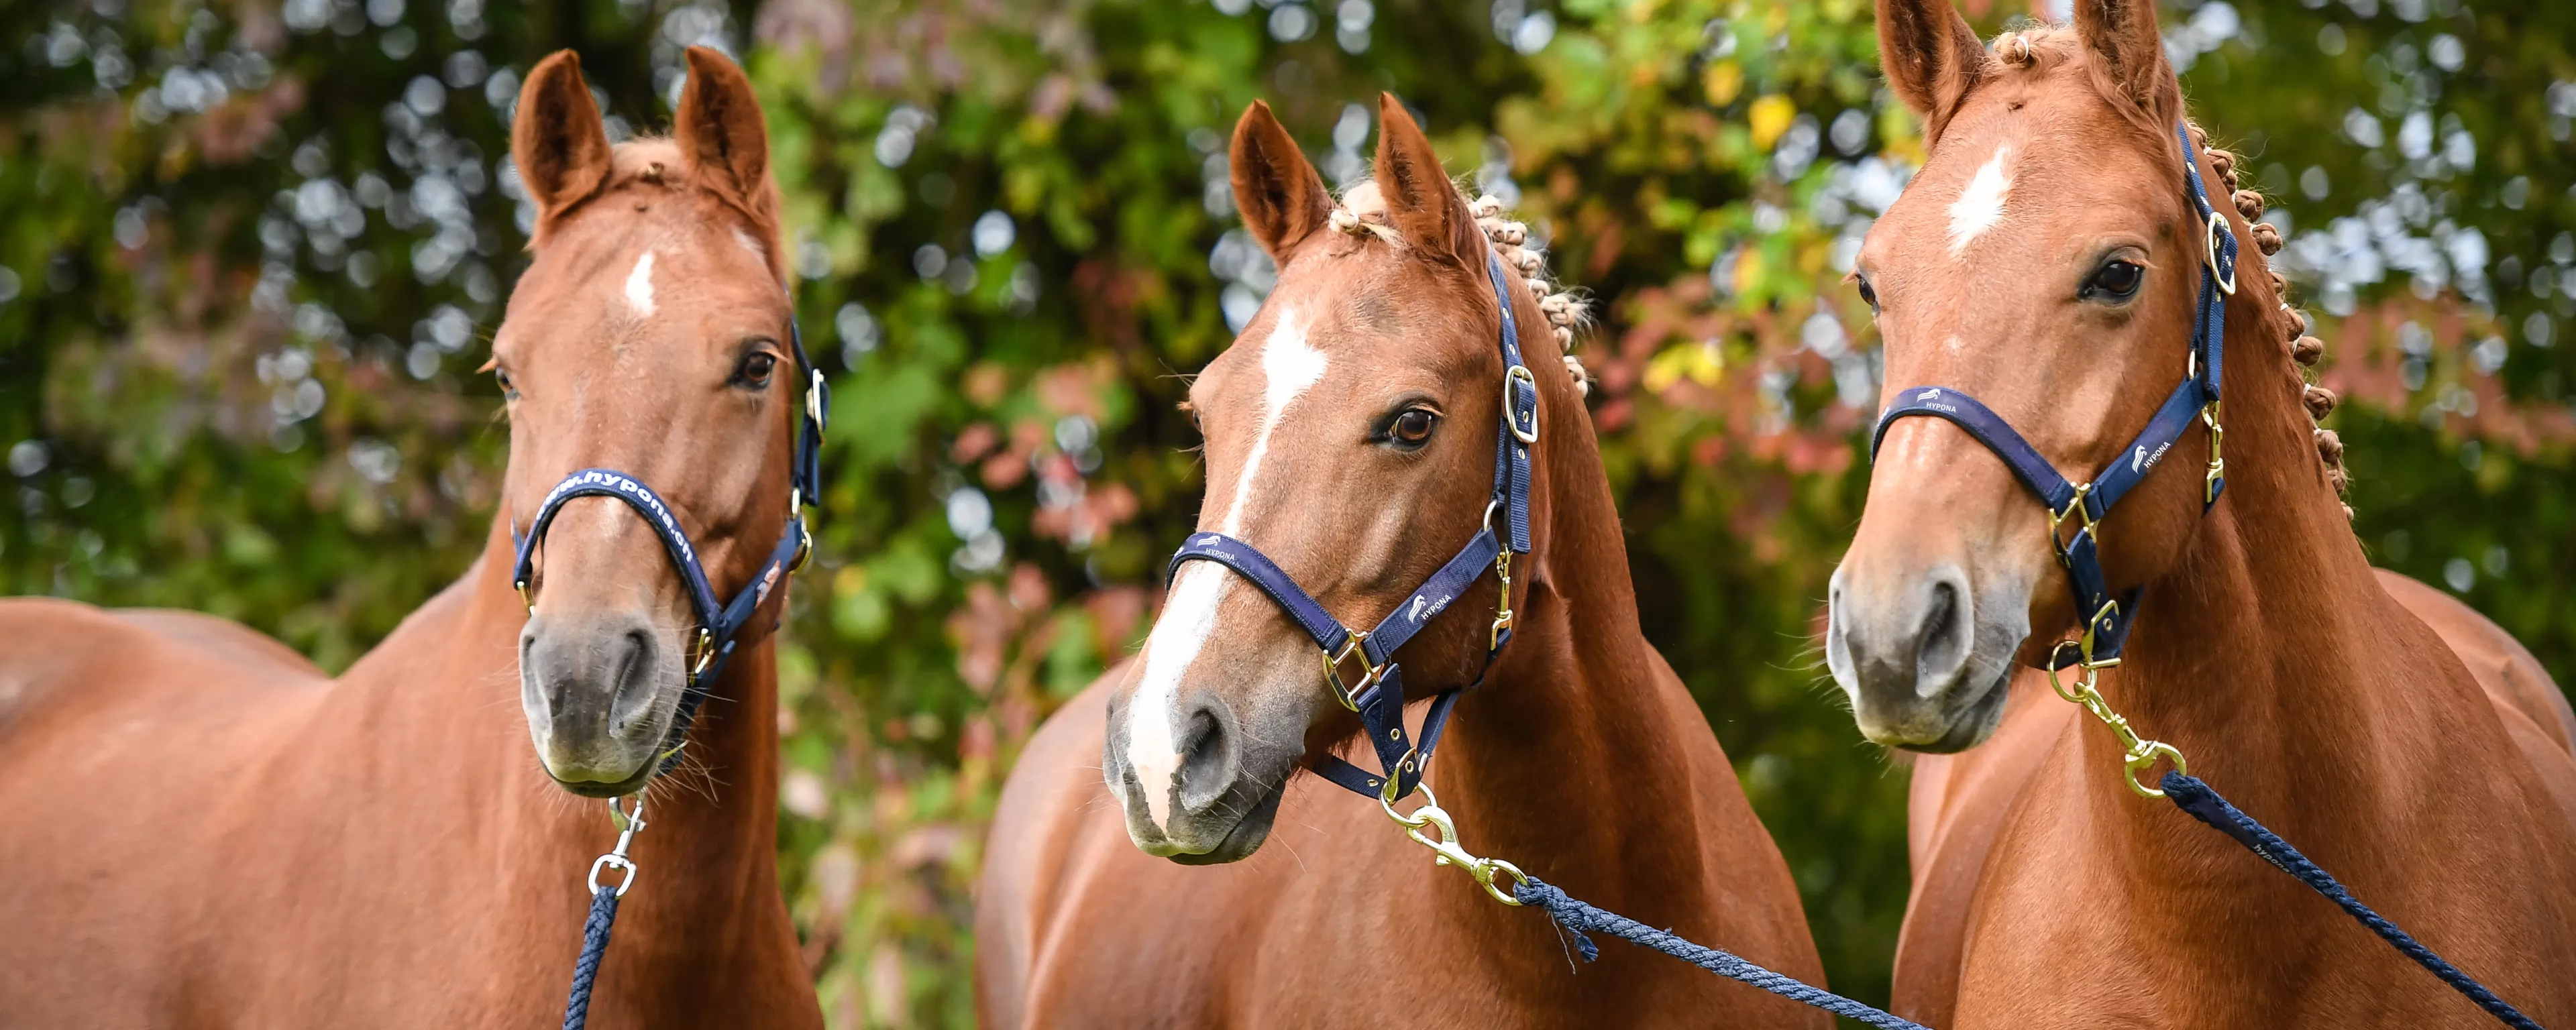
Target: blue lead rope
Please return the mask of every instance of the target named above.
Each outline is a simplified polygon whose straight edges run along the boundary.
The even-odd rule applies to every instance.
[[[2520,1030],[2542,1030],[2539,1024],[2369,907],[2357,900],[2338,880],[2271,831],[2234,806],[2201,779],[2168,770],[2160,784],[2167,797],[2187,813],[2218,830],[2329,899],[2413,961],[2421,965],[2502,1022]]]
[[[584,928],[584,945],[578,958],[562,1024],[563,1030],[584,1030],[595,980],[608,943],[619,902],[615,887],[603,886],[596,891]]]
[[[1525,879],[1513,890],[1521,904],[1543,908],[1560,925],[1572,932],[1585,962],[1597,960],[1598,948],[1587,935],[1592,932],[1606,933],[1788,999],[1888,1030],[1929,1030],[1923,1026],[1881,1010],[1835,994],[1765,968],[1726,951],[1703,946],[1570,897],[1563,890],[1534,878]]]

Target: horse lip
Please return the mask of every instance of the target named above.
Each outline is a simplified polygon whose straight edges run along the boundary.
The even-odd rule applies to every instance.
[[[2009,698],[2012,669],[2008,664],[1990,680],[1976,700],[1954,718],[1939,738],[1928,742],[1899,744],[1903,749],[1920,753],[1947,754],[1963,751],[1982,743],[2000,721],[2000,711]]]
[[[1230,863],[1249,857],[1266,839],[1274,825],[1277,810],[1284,798],[1287,778],[1283,777],[1281,783],[1273,787],[1240,817],[1224,838],[1208,851],[1201,853],[1177,853],[1164,856],[1174,863],[1184,865],[1209,865]]]
[[[556,785],[573,794],[589,798],[614,798],[638,793],[658,772],[659,760],[646,761],[633,775],[615,782],[592,780],[567,780],[548,771],[548,776]]]

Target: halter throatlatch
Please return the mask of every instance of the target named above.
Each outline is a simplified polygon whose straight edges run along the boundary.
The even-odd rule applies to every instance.
[[[2203,259],[2187,374],[2121,456],[2086,483],[2072,483],[2000,416],[1964,392],[1945,387],[1909,387],[1879,417],[1872,440],[1872,456],[1896,420],[1919,415],[1953,422],[2002,459],[2015,476],[2048,509],[2051,544],[2068,578],[2078,622],[2074,638],[2060,641],[2044,664],[2060,696],[2085,706],[2114,730],[2126,750],[2130,785],[2142,795],[2161,796],[2135,776],[2162,757],[2182,767],[2182,755],[2167,744],[2141,739],[2092,687],[2100,669],[2117,665],[2135,616],[2142,587],[2113,595],[2099,561],[2099,525],[2121,498],[2142,481],[2196,419],[2208,427],[2209,450],[2204,492],[2205,513],[2225,487],[2220,408],[2226,297],[2235,294],[2238,240],[2211,200],[2187,125],[2178,124],[2188,195],[2204,227]],[[2058,683],[2057,671],[2077,666],[2080,678],[2071,687]]]
[[[1501,315],[1500,349],[1504,365],[1492,492],[1482,526],[1456,555],[1369,631],[1346,628],[1278,566],[1249,543],[1219,532],[1194,533],[1169,561],[1167,580],[1187,561],[1206,560],[1233,569],[1271,598],[1320,648],[1327,687],[1338,701],[1359,715],[1384,772],[1374,775],[1332,754],[1317,755],[1310,766],[1319,776],[1362,795],[1392,803],[1416,790],[1455,703],[1468,687],[1447,689],[1434,696],[1418,741],[1406,741],[1403,714],[1405,695],[1394,653],[1493,567],[1498,581],[1499,599],[1485,662],[1487,670],[1510,638],[1515,617],[1510,607],[1512,557],[1531,551],[1529,520],[1530,449],[1538,437],[1538,395],[1534,376],[1523,363],[1513,306],[1499,259],[1489,249],[1486,264]],[[1356,682],[1343,671],[1356,664]]]
[[[801,345],[801,332],[790,317],[791,348],[798,367],[807,371],[807,391],[791,467],[791,508],[776,548],[748,583],[728,601],[720,603],[693,544],[672,508],[641,479],[613,469],[593,468],[576,471],[557,484],[544,499],[524,536],[515,533],[517,552],[513,582],[534,613],[534,562],[539,544],[564,504],[580,497],[610,497],[633,507],[657,536],[686,587],[698,624],[686,655],[687,683],[659,756],[663,773],[677,762],[694,718],[736,645],[738,635],[782,579],[800,568],[812,545],[803,516],[804,505],[818,500],[821,477],[820,455],[829,388]]]

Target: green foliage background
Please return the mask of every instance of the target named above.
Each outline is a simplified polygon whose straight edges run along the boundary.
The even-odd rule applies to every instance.
[[[1223,347],[1270,274],[1233,236],[1221,141],[1244,103],[1267,97],[1332,176],[1356,170],[1372,136],[1364,103],[1389,88],[1419,110],[1454,170],[1513,200],[1604,319],[1583,346],[1650,634],[1691,684],[1797,875],[1835,987],[1880,1000],[1906,890],[1902,768],[1858,739],[1808,648],[1823,588],[1863,492],[1855,434],[1875,405],[1875,338],[1841,275],[1853,242],[1921,156],[1915,126],[1880,87],[1864,0],[810,0],[497,4],[466,0],[89,0],[0,11],[0,440],[10,468],[0,513],[0,589],[220,612],[276,634],[330,668],[343,667],[474,557],[505,456],[492,383],[472,372],[525,255],[505,125],[518,74],[551,49],[575,47],[621,133],[665,122],[681,46],[706,41],[743,55],[766,100],[800,268],[799,311],[837,387],[819,565],[799,582],[785,675],[788,771],[780,845],[808,956],[835,1027],[969,1024],[970,886],[997,782],[1031,727],[1141,637],[1160,558],[1192,522],[1200,486],[1179,380]],[[2440,0],[2169,2],[2169,40],[2200,118],[2240,152],[2294,241],[2283,262],[2317,308],[2357,483],[2358,527],[2380,562],[2463,593],[2576,683],[2568,350],[2555,344],[2576,306],[2574,9]],[[1975,0],[1968,11],[1989,32],[2030,12]]]

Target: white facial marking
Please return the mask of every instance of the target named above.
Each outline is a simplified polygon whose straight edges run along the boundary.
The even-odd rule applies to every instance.
[[[765,262],[767,258],[767,250],[747,232],[739,227],[734,227],[732,231],[732,237],[740,248]]]
[[[1215,631],[1218,608],[1234,586],[1235,575],[1212,562],[1190,562],[1179,575],[1146,642],[1139,682],[1129,705],[1127,759],[1144,793],[1150,822],[1165,826],[1172,788],[1179,769],[1177,691],[1180,680]],[[1264,409],[1259,434],[1236,481],[1236,488],[1220,530],[1239,537],[1245,508],[1271,438],[1289,405],[1321,379],[1328,364],[1326,355],[1311,345],[1300,312],[1285,309],[1263,343]]]
[[[1166,824],[1171,793],[1181,760],[1177,747],[1177,686],[1213,632],[1219,606],[1230,591],[1234,578],[1230,571],[1204,560],[1184,566],[1145,644],[1143,670],[1129,709],[1127,757],[1144,795],[1150,821],[1158,827]]]
[[[654,250],[645,249],[624,284],[624,294],[637,318],[650,318],[656,311],[652,278]]]
[[[1954,255],[1962,253],[1969,243],[2002,220],[2011,183],[2007,167],[2011,147],[2007,144],[1998,146],[1994,154],[1975,174],[1966,187],[1950,206],[1949,243]]]
[[[1234,496],[1222,524],[1222,533],[1240,536],[1241,520],[1270,441],[1288,406],[1321,379],[1327,366],[1327,357],[1308,342],[1306,328],[1298,311],[1285,310],[1264,343],[1261,362],[1265,378],[1264,415],[1259,434],[1237,481]]]

